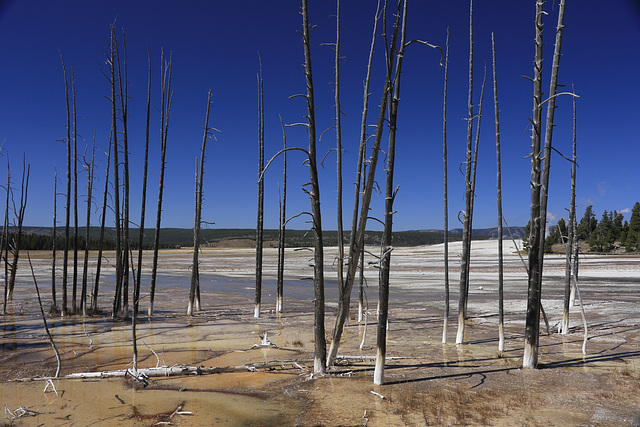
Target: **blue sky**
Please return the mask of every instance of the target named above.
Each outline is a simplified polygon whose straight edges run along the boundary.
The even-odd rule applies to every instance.
[[[6,176],[6,153],[10,157],[14,186],[18,181],[23,153],[32,170],[25,224],[51,226],[54,168],[59,169],[59,191],[64,188],[67,149],[59,140],[65,136],[64,83],[59,51],[76,75],[79,151],[91,142],[95,130],[97,146],[97,192],[104,186],[105,153],[109,136],[109,85],[100,71],[111,22],[126,33],[129,75],[132,218],[139,217],[147,84],[147,43],[152,53],[152,125],[147,224],[153,224],[158,191],[159,160],[160,48],[172,53],[174,97],[168,141],[163,226],[192,228],[195,161],[200,149],[207,91],[213,90],[211,125],[221,131],[208,147],[205,171],[203,218],[219,228],[255,227],[257,196],[257,89],[258,51],[263,61],[265,96],[266,154],[268,159],[283,146],[279,114],[287,124],[303,121],[306,105],[302,99],[288,98],[305,90],[299,1],[210,2],[206,1],[112,1],[108,2],[0,0],[0,139],[4,147],[0,176]],[[559,82],[569,88],[575,83],[578,99],[579,161],[577,195],[579,216],[592,203],[599,219],[604,209],[625,211],[640,199],[639,137],[637,100],[640,94],[640,2],[617,0],[605,3],[583,0],[568,2]],[[526,225],[529,209],[531,83],[521,76],[532,76],[535,2],[501,0],[475,3],[475,101],[477,109],[485,59],[489,67],[481,132],[474,227],[496,227],[495,138],[491,73],[491,31],[496,34],[503,170],[504,215],[511,225]],[[396,168],[396,230],[442,228],[442,104],[443,72],[436,50],[411,45],[405,56],[399,110]],[[408,37],[444,46],[447,27],[450,31],[449,93],[448,118],[450,228],[460,227],[457,217],[464,204],[464,183],[459,168],[465,157],[468,78],[468,0],[443,2],[409,2]],[[376,3],[372,1],[342,2],[342,85],[345,224],[349,224],[362,101],[362,89]],[[309,1],[313,61],[319,133],[333,125],[333,49],[323,44],[335,42],[335,3]],[[549,209],[552,217],[565,216],[569,201],[570,163],[555,154],[552,161]],[[300,153],[289,156],[288,214],[309,210],[309,200],[300,188],[309,178]],[[320,176],[324,228],[335,229],[335,152],[326,157]],[[278,159],[266,174],[265,228],[276,228],[282,164]],[[558,100],[554,146],[567,156],[571,153],[572,113],[570,96]],[[557,2],[547,2],[544,88],[547,92],[557,17]],[[371,85],[370,123],[374,123],[382,85],[383,51],[377,48]],[[303,128],[288,130],[288,145],[307,146]],[[321,157],[336,144],[333,130],[321,138],[317,149]],[[382,217],[383,195],[374,196],[372,216]],[[85,203],[86,173],[79,178],[80,202]],[[306,229],[305,218],[290,222],[290,227]],[[63,218],[64,196],[58,196],[58,218]],[[83,224],[85,207],[81,207],[80,220]],[[377,181],[385,183],[380,169]]]

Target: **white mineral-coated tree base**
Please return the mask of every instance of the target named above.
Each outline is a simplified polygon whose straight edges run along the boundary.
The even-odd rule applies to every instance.
[[[278,313],[282,313],[283,311],[283,301],[281,296],[279,296],[277,297],[276,308],[276,312]]]
[[[314,360],[314,374],[317,375],[324,375],[326,372],[326,368],[319,357],[315,357]]]
[[[364,308],[362,304],[363,303],[359,301],[358,312],[358,323],[362,323],[364,319]]]
[[[458,317],[458,326],[456,340],[456,344],[463,344],[464,340],[465,330],[465,324],[464,313],[460,313]]]
[[[499,326],[499,351],[504,351],[505,342],[504,331],[504,327],[501,323]]]
[[[374,385],[382,385],[384,381],[384,376],[385,360],[384,356],[380,352],[380,350],[377,351],[376,360],[374,374]]]
[[[327,356],[327,366],[331,366],[334,362],[337,356],[337,355],[339,348],[339,342],[332,340],[329,349]]]
[[[254,313],[254,318],[260,318],[260,310],[261,306],[260,304],[256,304],[255,306]]]
[[[153,311],[154,309],[153,304],[154,306],[153,302],[150,302],[150,304],[148,310],[148,316],[151,317],[153,316]]]
[[[537,348],[530,344],[526,342],[525,343],[523,361],[523,368],[535,369],[537,365],[538,359],[538,353]]]
[[[442,339],[442,343],[445,344],[447,343],[447,335],[448,323],[448,319],[446,318],[444,318],[443,327]]]

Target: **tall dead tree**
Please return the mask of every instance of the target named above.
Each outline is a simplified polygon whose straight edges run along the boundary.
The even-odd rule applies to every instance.
[[[146,205],[148,166],[149,138],[150,130],[151,92],[151,57],[149,48],[147,45],[148,61],[148,91],[146,117],[145,140],[145,148],[143,172],[143,177],[141,201],[141,213],[139,229],[138,251],[137,268],[137,277],[135,281],[134,292],[133,296],[134,308],[133,317],[137,316],[139,305],[141,281],[142,262],[144,239],[144,229],[145,223]]]
[[[569,334],[569,323],[570,301],[572,286],[572,267],[573,247],[576,242],[574,242],[576,232],[575,225],[576,220],[575,203],[576,174],[577,170],[577,121],[576,100],[574,95],[573,100],[573,150],[571,176],[571,191],[569,215],[569,221],[567,233],[566,250],[565,281],[565,288],[563,304],[563,318],[561,330],[562,334]]]
[[[337,279],[339,293],[343,292],[344,280],[344,246],[343,223],[343,212],[342,205],[343,199],[342,195],[343,191],[342,156],[342,131],[341,118],[342,114],[340,100],[340,37],[341,31],[340,24],[340,0],[337,0],[336,27],[335,62],[335,86],[334,90],[335,100],[336,127],[337,179],[337,221],[338,253]]]
[[[389,44],[385,30],[386,72],[382,94],[371,156],[369,160],[369,170],[361,197],[360,211],[356,233],[352,233],[348,257],[349,261],[344,287],[339,301],[335,327],[333,331],[331,343],[327,359],[327,366],[333,365],[338,351],[345,323],[349,312],[350,296],[354,283],[358,265],[357,261],[360,257],[364,244],[364,235],[369,214],[369,208],[375,180],[375,174],[386,117],[387,105],[392,89],[393,58],[395,57],[398,31],[399,27],[400,13],[398,13],[393,29],[391,41]],[[382,13],[386,16],[386,0]],[[368,78],[364,87],[368,88]],[[365,103],[367,98],[367,93],[365,88]],[[370,52],[370,59],[373,51],[373,46]],[[366,132],[365,125],[363,125],[363,132]],[[366,119],[363,113],[363,124]],[[361,139],[361,150],[364,150]],[[400,10],[400,1],[397,9]],[[376,25],[377,23],[377,11],[376,13]]]
[[[8,262],[9,252],[9,208],[11,189],[11,179],[10,164],[8,154],[7,155],[7,172],[6,195],[2,240],[2,244],[0,256],[4,262],[4,287],[3,310],[3,314],[7,314],[8,288],[9,266]]]
[[[62,63],[65,85],[66,119],[66,136],[65,143],[67,147],[67,170],[66,195],[65,218],[65,231],[63,256],[62,303],[61,313],[63,317],[68,314],[68,297],[67,293],[68,273],[69,237],[70,216],[71,196],[71,124],[69,98],[69,87],[66,69],[63,58],[60,52],[61,63]]]
[[[384,381],[384,372],[386,353],[386,336],[388,320],[389,278],[391,253],[393,249],[392,244],[393,203],[399,188],[394,188],[395,150],[397,127],[397,114],[400,97],[400,78],[405,49],[406,39],[407,7],[407,0],[404,0],[402,11],[402,24],[400,45],[396,58],[395,73],[393,83],[393,95],[389,104],[389,130],[386,175],[385,208],[380,265],[379,302],[379,313],[377,329],[377,348],[374,375],[374,384],[381,385]]]
[[[471,215],[471,206],[473,197],[471,177],[473,160],[472,155],[473,129],[473,22],[473,0],[470,0],[469,25],[469,38],[470,42],[469,59],[469,83],[468,102],[467,135],[466,166],[465,171],[465,209],[464,214],[462,248],[459,291],[458,314],[458,326],[456,340],[456,344],[462,344],[464,341],[467,299],[469,283],[469,257],[471,246],[472,228]]]
[[[170,53],[168,64],[164,63],[164,51],[161,57],[161,77],[162,75],[161,90],[161,139],[160,143],[161,147],[160,169],[159,188],[154,243],[152,272],[150,289],[148,314],[150,318],[153,312],[157,273],[158,255],[161,224],[161,218],[163,197],[166,148],[170,111],[173,93],[171,86],[171,70],[172,66]]]
[[[503,296],[503,244],[502,193],[501,164],[501,154],[500,137],[499,118],[498,95],[497,78],[496,55],[494,33],[491,34],[492,41],[493,75],[494,97],[495,130],[496,134],[496,154],[497,176],[497,202],[498,224],[498,318],[499,340],[499,351],[504,351],[504,319]]]
[[[307,102],[307,131],[309,140],[308,155],[309,160],[308,164],[310,176],[310,189],[306,191],[311,199],[311,210],[315,238],[314,251],[314,337],[315,342],[314,353],[314,374],[322,374],[326,373],[326,343],[324,319],[325,315],[324,288],[324,271],[323,242],[320,203],[320,194],[317,167],[316,138],[315,103],[312,70],[307,0],[302,0],[303,34],[303,44],[305,61],[306,93],[305,97]]]
[[[448,76],[449,48],[449,30],[447,29],[444,78],[443,122],[443,146],[444,180],[444,237],[444,267],[445,301],[445,309],[443,325],[442,343],[445,344],[447,340],[448,321],[450,313],[450,297],[448,251],[448,238],[449,240],[448,230],[449,226],[448,221],[448,173],[447,140],[447,98]]]
[[[86,221],[86,226],[85,243],[83,265],[83,271],[80,306],[83,316],[87,316],[87,293],[88,271],[89,249],[90,232],[91,216],[92,196],[94,174],[95,144],[95,132],[94,135],[90,162],[84,164],[88,172],[87,185],[87,198]]]
[[[550,166],[555,107],[555,99],[557,95],[557,84],[559,63],[561,55],[562,36],[564,27],[564,17],[566,0],[561,0],[558,13],[558,21],[551,76],[547,110],[546,125],[544,139],[544,163],[541,158],[542,126],[541,120],[542,112],[543,18],[544,13],[542,0],[536,0],[536,53],[534,65],[534,103],[532,123],[531,192],[531,230],[529,240],[529,270],[527,312],[525,328],[525,344],[523,360],[523,368],[535,368],[538,362],[539,328],[544,248]]]
[[[255,295],[254,317],[259,319],[261,307],[262,275],[262,269],[264,237],[263,231],[264,213],[264,176],[263,172],[264,168],[264,107],[263,94],[262,65],[260,60],[260,69],[258,79],[258,125],[258,145],[259,157],[258,172],[259,176],[258,185],[258,200],[257,215],[256,238],[256,272]]]
[[[105,182],[103,196],[102,212],[101,217],[100,233],[98,243],[98,251],[94,286],[92,296],[92,303],[91,308],[94,313],[98,310],[98,304],[99,286],[101,271],[102,260],[103,256],[104,236],[106,221],[106,215],[108,204],[108,194],[110,171],[110,163],[112,143],[113,136],[111,134],[106,158],[106,165]]]
[[[72,280],[73,284],[72,301],[72,309],[74,314],[78,312],[77,299],[78,275],[78,254],[79,244],[78,221],[78,183],[77,185],[78,178],[77,165],[78,161],[77,146],[77,115],[76,96],[75,79],[73,70],[73,66],[71,69],[72,75],[71,79],[72,83],[73,126],[73,204],[74,225],[73,236],[74,245],[73,252],[73,275]]]
[[[283,311],[283,304],[284,302],[283,291],[285,256],[286,218],[286,205],[287,183],[287,148],[286,133],[284,124],[281,117],[280,119],[283,133],[283,143],[284,147],[283,160],[283,180],[282,195],[280,203],[279,237],[278,244],[277,277],[277,289],[276,312],[281,314]]]
[[[200,302],[198,297],[199,279],[199,261],[200,239],[200,232],[202,220],[203,183],[206,143],[210,135],[209,119],[210,113],[212,94],[212,90],[208,91],[207,104],[202,144],[200,156],[200,163],[196,170],[195,212],[194,229],[194,245],[190,293],[187,311],[187,315],[191,316],[196,311],[200,310]]]

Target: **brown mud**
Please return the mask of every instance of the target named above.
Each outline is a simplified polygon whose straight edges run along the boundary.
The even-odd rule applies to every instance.
[[[466,344],[455,346],[458,271],[451,269],[452,308],[447,344],[442,344],[443,283],[442,246],[396,249],[393,256],[387,367],[384,386],[373,386],[373,361],[375,342],[376,270],[368,270],[368,325],[356,323],[354,312],[344,334],[338,364],[325,376],[313,378],[313,293],[307,253],[288,251],[284,314],[274,314],[275,251],[266,250],[265,286],[262,318],[253,319],[252,249],[213,249],[203,251],[202,312],[191,318],[184,316],[188,296],[189,250],[161,252],[162,286],[158,289],[155,315],[149,319],[143,299],[138,326],[139,368],[181,365],[228,368],[214,374],[148,378],[146,386],[130,378],[53,379],[55,390],[41,378],[54,374],[56,362],[43,327],[28,266],[21,265],[15,296],[2,319],[0,354],[0,400],[2,425],[219,425],[361,425],[378,426],[413,425],[567,425],[623,426],[640,424],[640,256],[586,256],[581,266],[581,291],[589,329],[587,355],[581,353],[583,330],[579,306],[572,307],[570,335],[555,333],[562,317],[564,260],[559,255],[545,259],[544,307],[550,320],[550,334],[541,326],[539,370],[521,369],[526,292],[526,278],[516,253],[507,253],[505,277],[505,352],[498,351],[496,258],[486,243],[474,244]],[[47,320],[62,357],[62,375],[132,368],[131,322],[115,321],[106,314],[87,318],[50,316]],[[46,253],[31,253],[42,295],[50,305],[50,259]],[[327,281],[327,335],[332,330],[336,309],[336,292]],[[108,310],[113,289],[105,275],[100,306]],[[265,334],[276,347],[257,347]],[[453,244],[450,263],[455,264],[457,249]],[[334,275],[332,265],[324,271],[328,279]],[[359,349],[366,328],[365,347]]]

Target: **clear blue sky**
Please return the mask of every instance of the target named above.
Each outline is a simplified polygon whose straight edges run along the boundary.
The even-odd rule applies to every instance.
[[[66,152],[62,139],[65,135],[64,83],[58,50],[63,53],[67,67],[73,66],[77,91],[79,149],[90,143],[95,129],[98,151],[96,192],[104,186],[105,153],[109,135],[109,85],[100,71],[111,22],[126,33],[129,73],[132,218],[139,217],[147,83],[147,43],[152,53],[153,106],[147,225],[154,223],[159,171],[160,50],[173,53],[173,83],[175,90],[168,141],[163,226],[192,228],[195,160],[201,144],[207,90],[214,91],[211,124],[222,132],[208,145],[205,175],[205,200],[203,218],[220,228],[255,227],[257,196],[257,90],[258,50],[263,62],[265,95],[266,155],[268,159],[283,145],[278,115],[287,123],[304,121],[305,101],[288,98],[305,90],[299,1],[210,2],[206,1],[63,1],[0,0],[0,140],[4,145],[0,176],[6,176],[5,154],[9,153],[14,185],[18,185],[23,152],[32,170],[25,224],[49,226],[52,221],[54,167],[59,169],[59,192],[64,188]],[[604,209],[624,211],[640,200],[639,133],[640,6],[638,0],[568,1],[559,83],[577,90],[579,158],[577,195],[579,215],[592,203],[599,220]],[[504,214],[511,225],[526,225],[529,211],[530,148],[531,82],[521,76],[533,75],[534,1],[501,0],[475,3],[475,100],[478,104],[484,59],[491,67],[491,31],[496,32],[502,141]],[[411,45],[405,57],[399,109],[396,172],[396,230],[442,228],[442,103],[443,73],[436,50]],[[464,204],[464,183],[458,166],[464,161],[466,138],[468,51],[468,1],[409,2],[408,38],[444,45],[446,30],[450,27],[449,102],[448,112],[450,228],[460,227],[456,216]],[[376,2],[344,1],[342,13],[342,95],[343,119],[345,225],[349,225],[362,101],[362,88]],[[323,44],[335,41],[335,5],[331,1],[310,1],[312,49],[319,132],[333,125],[333,49]],[[488,74],[480,146],[474,227],[496,227],[493,88]],[[552,163],[549,211],[559,218],[569,204],[570,164],[555,154]],[[309,210],[309,200],[300,188],[309,178],[299,152],[289,155],[288,214]],[[335,153],[330,153],[320,176],[324,228],[335,229]],[[571,98],[558,99],[554,145],[567,156],[571,155]],[[283,173],[279,160],[266,174],[266,228],[277,228],[278,188]],[[557,17],[557,1],[545,4],[549,15],[545,22],[546,55],[544,88],[547,92]],[[382,50],[376,50],[369,123],[374,123],[381,90]],[[335,145],[334,131],[327,131],[318,145],[320,157]],[[288,132],[288,145],[307,146],[303,128]],[[381,217],[383,195],[375,195],[372,215]],[[84,204],[86,174],[80,175],[79,190]],[[64,196],[58,197],[58,219],[63,218]],[[299,217],[289,227],[306,228],[305,220]],[[81,204],[80,220],[83,224],[85,208]],[[381,170],[377,179],[383,187],[384,179]]]

